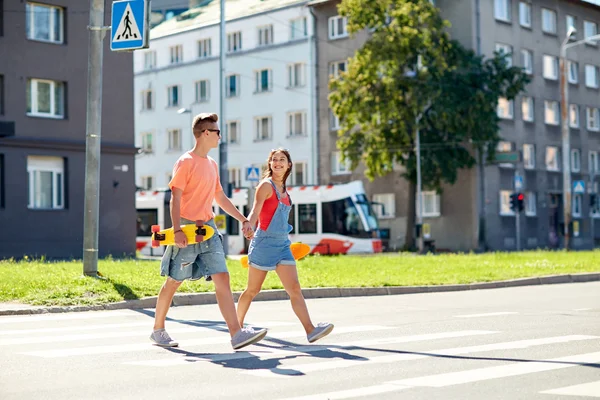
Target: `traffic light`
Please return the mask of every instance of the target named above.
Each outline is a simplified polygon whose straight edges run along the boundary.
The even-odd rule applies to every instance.
[[[510,209],[514,212],[519,212],[523,211],[524,207],[524,194],[522,193],[512,193],[510,196]]]

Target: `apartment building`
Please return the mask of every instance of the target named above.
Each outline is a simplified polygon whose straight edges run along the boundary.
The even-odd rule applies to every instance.
[[[0,218],[3,228],[0,233],[0,258],[31,256],[45,256],[49,258],[81,258],[83,253],[84,193],[86,137],[86,110],[89,4],[76,0],[53,0],[41,3],[27,1],[5,0],[0,3],[0,61]],[[116,54],[106,50],[104,56],[104,72],[102,126],[102,153],[100,167],[100,193],[99,256],[113,255],[118,256],[135,254],[135,244],[133,98],[132,54]],[[110,10],[111,1],[106,0],[106,9]],[[105,24],[110,25],[108,11]]]
[[[522,151],[522,161],[517,164],[495,164],[484,168],[485,235],[488,247],[497,250],[511,250],[517,247],[515,213],[509,208],[516,167],[523,179],[526,206],[520,222],[520,248],[557,247],[561,245],[562,221],[562,169],[558,59],[560,46],[570,25],[577,29],[576,40],[597,34],[600,21],[600,7],[586,1],[563,0],[527,1],[505,0],[436,0],[435,4],[440,10],[443,17],[451,22],[450,35],[468,47],[490,56],[496,51],[505,52],[512,63],[523,67],[533,77],[526,93],[512,102],[499,98],[498,115],[502,119],[500,151]],[[310,3],[316,18],[319,93],[318,107],[320,118],[319,130],[320,174],[321,178],[345,180],[362,177],[362,170],[352,171],[338,162],[335,144],[338,121],[329,108],[327,83],[330,77],[346,67],[346,62],[368,37],[368,32],[362,32],[350,39],[345,28],[346,22],[337,12],[338,0],[315,0]],[[599,74],[600,56],[598,43],[590,43],[569,49],[569,111],[571,139],[570,161],[573,181],[585,180],[587,189],[597,190],[599,167],[598,154],[600,150],[599,105]],[[457,184],[445,188],[442,194],[424,192],[424,222],[430,224],[437,247],[455,250],[470,250],[477,247],[479,234],[478,217],[480,197],[478,168],[460,172]],[[405,227],[403,220],[407,214],[407,186],[395,173],[367,185],[372,202],[395,205],[385,208],[396,212],[391,217],[375,205],[382,227],[392,227],[392,238]],[[592,245],[592,221],[600,218],[600,213],[592,213],[588,193],[573,193],[573,217],[580,229],[572,241],[573,248],[586,248]],[[595,238],[600,237],[599,223],[595,223]]]
[[[305,1],[291,0],[241,0],[226,2],[227,34],[225,82],[225,115],[220,117],[222,140],[227,140],[229,180],[234,187],[250,186],[245,170],[252,166],[264,168],[270,150],[279,147],[290,149],[294,164],[291,183],[297,185],[316,183],[316,145],[315,87],[313,66],[312,23]],[[143,150],[136,160],[136,184],[143,188],[166,188],[171,178],[173,164],[182,153],[190,149],[194,142],[191,127],[192,117],[201,112],[219,112],[220,76],[219,2],[192,9],[159,25],[151,31],[150,49],[134,54],[135,86],[136,143]],[[216,148],[209,155],[219,162],[219,152]]]

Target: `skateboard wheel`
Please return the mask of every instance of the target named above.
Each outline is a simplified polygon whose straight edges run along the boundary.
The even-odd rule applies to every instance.
[[[203,226],[204,225],[204,221],[202,220],[196,220],[196,226],[199,227]]]
[[[196,235],[195,238],[196,242],[199,243],[203,241],[204,240],[204,236],[202,235]]]
[[[152,225],[151,227],[151,231],[152,233],[156,233],[160,231],[160,226],[158,225]]]
[[[151,244],[152,248],[158,248],[160,245],[160,241],[154,240],[153,239]]]

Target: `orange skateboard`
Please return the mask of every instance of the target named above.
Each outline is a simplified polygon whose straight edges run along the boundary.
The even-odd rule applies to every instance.
[[[213,227],[204,224],[204,221],[199,220],[194,224],[189,224],[181,226],[181,229],[187,237],[188,244],[195,244],[211,238],[215,232]],[[152,247],[156,248],[162,245],[174,245],[174,233],[173,228],[170,228],[161,230],[159,225],[152,225],[151,229],[152,233]]]
[[[310,253],[310,246],[304,243],[299,242],[295,242],[290,245],[290,249],[295,260],[299,260],[301,259]],[[243,268],[249,268],[248,261],[248,256],[244,255],[240,260]]]

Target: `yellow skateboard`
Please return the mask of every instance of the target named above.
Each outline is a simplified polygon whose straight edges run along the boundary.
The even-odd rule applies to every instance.
[[[295,260],[299,260],[301,259],[310,253],[310,246],[307,244],[299,242],[295,242],[290,245],[290,249]],[[240,260],[243,268],[249,268],[248,261],[248,256],[244,255]]]
[[[188,245],[198,243],[209,239],[214,235],[215,231],[211,226],[204,224],[204,221],[199,220],[194,224],[183,225],[181,229],[187,237]],[[156,248],[162,245],[174,245],[174,233],[173,228],[170,228],[161,230],[159,225],[152,225],[151,229],[152,233],[152,247]]]

